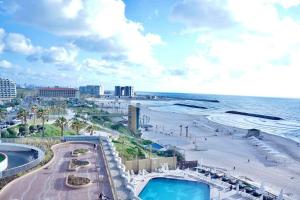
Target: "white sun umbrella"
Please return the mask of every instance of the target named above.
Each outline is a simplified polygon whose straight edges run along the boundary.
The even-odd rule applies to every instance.
[[[260,191],[262,195],[262,197],[265,192],[265,189],[264,184],[262,181],[259,191]]]
[[[281,189],[279,196],[278,195],[277,200],[283,200],[283,189]]]
[[[237,183],[236,186],[236,192],[239,193],[239,183]]]

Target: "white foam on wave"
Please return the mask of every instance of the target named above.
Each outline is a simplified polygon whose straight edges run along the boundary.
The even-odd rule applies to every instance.
[[[258,129],[264,132],[272,134],[289,138],[299,142],[300,140],[300,123],[298,122],[289,121],[285,120],[271,120],[253,117],[223,113],[225,114],[214,114],[207,117],[210,120],[214,122],[228,126],[245,129],[249,129],[254,128]]]

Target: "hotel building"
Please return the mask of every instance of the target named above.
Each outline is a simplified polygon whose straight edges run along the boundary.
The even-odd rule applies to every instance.
[[[134,97],[134,87],[132,86],[115,86],[115,96],[120,97]]]
[[[78,90],[73,88],[66,88],[56,87],[52,88],[48,87],[46,88],[39,88],[39,92],[38,93],[39,97],[48,98],[78,98],[79,96]]]
[[[16,98],[17,92],[16,87],[16,83],[8,79],[0,78],[0,99],[3,100],[10,100],[14,98]]]
[[[136,106],[130,105],[128,107],[128,127],[132,132],[137,133],[140,125],[139,123],[140,113],[140,108],[138,103]]]
[[[80,94],[87,95],[95,97],[103,96],[104,94],[104,89],[103,85],[89,85],[85,86],[80,86],[79,88]]]

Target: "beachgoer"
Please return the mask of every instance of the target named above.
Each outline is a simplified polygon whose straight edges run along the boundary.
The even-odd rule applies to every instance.
[[[101,193],[100,192],[99,199],[99,200],[103,200],[104,195]]]
[[[234,166],[233,169],[234,170],[237,168]]]
[[[248,159],[248,163],[250,163],[250,159]]]

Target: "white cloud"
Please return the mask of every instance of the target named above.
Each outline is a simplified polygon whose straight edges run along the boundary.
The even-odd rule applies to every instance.
[[[215,31],[215,27],[210,27],[210,29],[198,30],[199,36],[197,40],[199,45],[197,53],[187,56],[183,70],[186,74],[182,77],[169,77],[169,81],[176,82],[179,88],[188,89],[185,85],[189,85],[192,92],[231,94],[273,96],[282,96],[299,97],[299,94],[295,93],[294,89],[295,85],[300,85],[300,80],[297,76],[300,71],[300,60],[299,56],[300,52],[300,24],[298,20],[294,19],[290,16],[279,16],[276,6],[280,5],[286,8],[291,6],[300,5],[300,1],[260,0],[243,1],[237,0],[228,0],[226,6],[233,20],[238,23],[238,26],[233,26],[226,30]]]
[[[5,60],[0,60],[0,68],[8,69],[12,67],[12,65],[9,61]]]
[[[28,55],[34,53],[36,50],[34,46],[32,45],[31,40],[25,37],[24,35],[16,33],[7,33],[5,39],[5,47],[4,47],[6,51],[14,52],[23,54]]]
[[[46,63],[63,64],[65,64],[74,63],[76,58],[78,54],[78,50],[74,45],[68,44],[70,45],[62,46],[53,46],[48,49],[44,49],[41,54],[41,60]]]
[[[27,1],[19,0],[4,1],[7,5],[13,2],[17,5],[12,15],[17,21],[39,27],[54,34],[64,36],[71,39],[82,49],[97,51],[104,54],[108,54],[112,48],[115,55],[119,53],[122,57],[126,56],[127,61],[135,65],[141,65],[153,75],[157,74],[158,70],[153,70],[154,65],[161,71],[161,67],[157,61],[153,58],[152,51],[153,45],[162,44],[160,36],[153,34],[145,34],[142,25],[127,19],[125,15],[125,3],[121,0],[91,0],[87,1],[81,0],[57,0],[53,1],[47,0],[38,0],[40,1],[30,0]],[[106,49],[107,45],[110,48]]]

